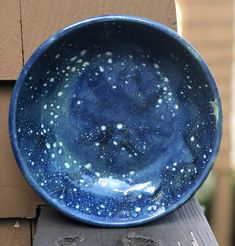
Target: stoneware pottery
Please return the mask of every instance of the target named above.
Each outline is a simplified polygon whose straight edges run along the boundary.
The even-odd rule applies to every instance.
[[[160,24],[143,18],[117,15],[90,18],[71,25],[49,37],[33,54],[23,69],[15,85],[10,107],[10,137],[17,162],[26,179],[39,195],[50,204],[65,214],[80,221],[99,226],[118,227],[138,225],[161,217],[176,209],[185,202],[196,192],[207,176],[217,155],[221,138],[222,126],[221,102],[214,80],[207,66],[197,52],[175,32]]]

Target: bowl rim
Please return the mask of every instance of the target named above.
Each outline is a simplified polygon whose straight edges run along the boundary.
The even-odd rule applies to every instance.
[[[201,186],[209,174],[209,173],[212,168],[219,151],[220,144],[222,136],[222,107],[218,89],[211,73],[207,65],[197,51],[184,39],[177,33],[169,28],[159,23],[152,20],[136,16],[117,14],[112,14],[108,15],[96,16],[76,22],[64,28],[53,34],[35,50],[23,68],[16,82],[11,98],[9,112],[9,130],[10,140],[14,155],[18,165],[25,178],[32,188],[49,204],[64,214],[73,219],[92,225],[104,227],[127,227],[140,225],[160,218],[172,212],[181,206],[189,200]],[[217,101],[217,105],[219,112],[218,127],[216,133],[216,139],[210,160],[208,162],[202,174],[189,191],[176,203],[160,214],[154,214],[145,218],[132,220],[123,222],[107,221],[99,221],[92,219],[92,214],[84,216],[78,210],[76,213],[72,212],[70,208],[61,206],[59,202],[54,201],[39,185],[28,173],[17,142],[17,135],[15,123],[18,98],[22,84],[23,84],[29,70],[40,55],[52,44],[65,35],[82,27],[106,21],[123,21],[142,24],[164,33],[173,39],[189,52],[197,61],[204,73],[206,77],[214,96]]]

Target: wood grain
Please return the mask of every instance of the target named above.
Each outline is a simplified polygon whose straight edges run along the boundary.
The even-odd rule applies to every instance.
[[[21,41],[20,18],[20,9],[19,0],[12,0],[10,1],[0,0],[0,60],[1,58],[0,67],[0,80],[13,80],[17,78],[18,74],[22,67],[23,62],[22,61],[22,45]]]
[[[48,246],[55,245],[59,246],[63,245],[62,242],[71,242],[73,241],[78,243],[73,245],[90,246],[126,246],[133,245],[170,246],[185,245],[189,246],[208,245],[213,246],[218,245],[214,236],[202,211],[202,210],[196,200],[193,198],[183,206],[164,218],[152,223],[146,224],[147,225],[132,228],[110,229],[90,227],[72,220],[63,216],[53,209],[47,206],[42,208],[37,228],[36,235],[33,245],[36,246]]]
[[[30,221],[25,219],[1,219],[0,222],[0,245],[3,246],[31,246],[31,238],[30,225]]]
[[[25,59],[28,59],[34,50],[47,38],[53,33],[66,26],[81,19],[87,18],[93,16],[107,14],[124,14],[140,16],[152,19],[156,21],[160,22],[173,29],[176,30],[176,14],[174,1],[170,0],[125,0],[102,0],[98,1],[88,0],[69,0],[71,1],[63,0],[57,1],[56,5],[54,1],[40,0],[36,1],[30,0],[22,0],[22,17],[24,48]]]

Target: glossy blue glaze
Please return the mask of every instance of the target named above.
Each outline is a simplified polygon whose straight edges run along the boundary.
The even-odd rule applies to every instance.
[[[24,67],[14,89],[10,109],[10,135],[13,148],[18,164],[29,183],[45,200],[65,214],[80,221],[96,225],[114,227],[137,225],[160,217],[174,210],[190,198],[200,186],[207,176],[218,152],[222,129],[222,116],[220,99],[215,83],[207,66],[195,50],[175,32],[158,23],[137,17],[115,15],[97,17],[79,22],[65,28],[52,36],[37,49]]]

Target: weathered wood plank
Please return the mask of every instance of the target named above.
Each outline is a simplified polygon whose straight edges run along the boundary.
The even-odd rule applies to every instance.
[[[194,246],[203,245],[208,245],[213,246],[218,245],[207,221],[198,203],[194,197],[183,206],[164,218],[154,222],[139,227],[115,229],[110,229],[90,227],[67,218],[50,207],[46,206],[42,207],[40,216],[39,217],[35,239],[33,245],[36,246],[47,246],[56,245],[60,246],[64,245],[99,246],[113,246],[146,245],[157,246],[190,245]]]
[[[20,17],[20,1],[18,0],[4,1],[6,0],[0,0],[0,47],[0,80],[13,80],[17,78],[19,72],[22,67],[23,62],[22,61],[22,45],[21,40]]]

